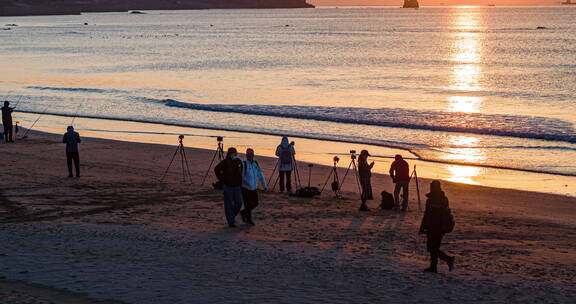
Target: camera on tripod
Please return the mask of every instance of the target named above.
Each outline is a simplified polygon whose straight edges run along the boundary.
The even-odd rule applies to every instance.
[[[356,159],[356,150],[351,150],[350,149],[351,159],[355,160],[353,159]]]
[[[185,135],[178,135],[178,147],[173,155],[169,164],[160,180],[162,182],[167,175],[176,157],[179,155],[181,159],[182,179],[183,182],[189,181],[191,184],[192,180],[192,176],[186,154],[183,142]]]
[[[336,164],[339,162],[340,158],[338,156],[334,156],[333,160],[335,165]]]
[[[223,137],[222,136],[218,136],[217,138],[217,142],[223,142]]]

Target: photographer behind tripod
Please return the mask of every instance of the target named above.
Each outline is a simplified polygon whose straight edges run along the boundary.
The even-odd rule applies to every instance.
[[[291,180],[292,172],[295,168],[294,157],[296,153],[294,147],[294,145],[289,143],[288,137],[284,136],[283,135],[280,146],[278,144],[275,155],[278,157],[278,166],[280,186],[280,191],[283,192],[285,188],[290,194],[292,191],[292,185]]]
[[[371,184],[371,170],[374,166],[375,162],[368,163],[368,156],[371,156],[367,150],[362,150],[359,156],[358,161],[358,170],[360,183],[362,192],[361,195],[361,205],[358,211],[370,211],[366,204],[367,200],[373,200],[373,194]]]
[[[235,226],[235,218],[239,213],[243,203],[242,190],[241,188],[243,180],[242,173],[242,162],[238,157],[236,148],[230,147],[227,152],[226,158],[219,163],[214,169],[215,174],[218,179],[223,185],[224,207],[226,217],[229,227],[234,228]]]
[[[409,188],[410,178],[410,172],[408,163],[404,160],[402,156],[398,154],[395,157],[395,159],[390,168],[389,174],[395,184],[394,195],[395,204],[395,208],[400,208],[400,199],[399,195],[401,190],[403,190],[401,211],[407,211],[408,203]]]

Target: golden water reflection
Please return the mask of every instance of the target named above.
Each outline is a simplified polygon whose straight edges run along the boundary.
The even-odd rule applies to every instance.
[[[454,182],[469,184],[481,184],[473,179],[479,176],[483,173],[484,169],[479,167],[464,166],[458,165],[448,165],[447,168],[451,176],[446,180]]]
[[[481,80],[483,71],[480,64],[482,60],[483,52],[483,34],[479,30],[481,29],[480,20],[480,14],[471,8],[461,7],[456,11],[452,23],[453,37],[453,43],[451,47],[451,55],[450,60],[454,63],[448,89],[455,91],[457,95],[451,96],[448,99],[447,110],[454,112],[479,113],[483,102],[483,98],[478,96],[468,96],[473,92],[482,90]]]
[[[452,96],[448,98],[449,104],[449,109],[454,112],[475,113],[480,113],[480,107],[482,103],[482,99],[480,97],[470,96]]]
[[[445,151],[442,158],[448,161],[478,164],[486,163],[486,154],[484,150],[481,146],[481,139],[477,137],[472,136],[450,135],[446,143],[449,147]],[[473,179],[483,173],[483,168],[477,167],[454,165],[447,165],[447,168],[450,174],[448,180],[461,183],[479,184]]]

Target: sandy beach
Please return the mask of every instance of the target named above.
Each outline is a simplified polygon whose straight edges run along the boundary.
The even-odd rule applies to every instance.
[[[294,198],[278,192],[262,192],[261,203],[254,216],[256,227],[239,224],[237,229],[226,228],[220,192],[200,184],[214,152],[208,150],[186,149],[192,170],[193,182],[182,182],[180,167],[174,165],[164,182],[160,179],[176,147],[85,138],[81,146],[82,178],[67,178],[64,148],[59,135],[32,132],[28,139],[0,146],[3,162],[0,189],[0,273],[7,282],[20,281],[19,293],[33,292],[25,286],[42,286],[85,296],[87,301],[113,301],[128,303],[438,303],[446,302],[505,303],[572,303],[576,295],[576,225],[574,211],[576,200],[571,197],[443,182],[457,221],[455,232],[446,237],[443,247],[457,257],[457,269],[450,273],[443,264],[438,275],[422,273],[428,258],[423,237],[417,234],[421,218],[414,185],[411,185],[410,212],[404,213],[377,209],[378,200],[369,202],[370,213],[358,213],[359,202],[355,183],[345,183],[344,199],[336,199],[330,190],[313,199]],[[373,180],[374,193],[393,189],[389,176],[375,175]],[[323,185],[330,167],[314,166],[311,185]],[[268,177],[274,166],[275,159],[258,158]],[[302,183],[308,182],[306,165],[300,164]],[[429,180],[420,180],[421,196],[428,190]]]

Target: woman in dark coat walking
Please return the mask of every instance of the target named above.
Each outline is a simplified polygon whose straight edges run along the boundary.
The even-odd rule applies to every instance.
[[[370,155],[367,150],[362,150],[359,156],[358,161],[358,168],[360,183],[362,189],[361,198],[361,205],[359,209],[361,211],[370,211],[365,203],[369,200],[373,200],[373,195],[371,183],[371,170],[374,166],[374,162],[369,164],[367,159]]]
[[[427,235],[427,249],[430,254],[430,266],[423,271],[437,273],[437,269],[438,259],[445,261],[448,265],[450,271],[453,270],[455,258],[446,254],[440,249],[441,243],[445,233],[451,232],[450,221],[453,221],[450,214],[449,203],[448,199],[443,192],[439,181],[432,181],[430,185],[430,193],[426,194],[428,198],[426,204],[426,208],[424,216],[421,223],[420,232]]]

